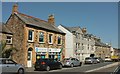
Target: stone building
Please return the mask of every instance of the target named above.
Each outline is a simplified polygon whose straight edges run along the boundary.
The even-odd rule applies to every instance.
[[[12,46],[12,38],[13,34],[12,33],[7,27],[4,23],[0,23],[0,43],[4,42],[5,44],[6,42],[6,45],[5,49],[11,48]]]
[[[24,64],[24,65],[28,67],[32,67],[36,60],[36,59],[43,58],[56,58],[60,60],[62,60],[63,59],[65,54],[64,55],[65,47],[65,33],[64,33],[57,28],[55,24],[55,20],[53,15],[50,15],[48,19],[48,21],[41,20],[41,19],[30,16],[22,13],[18,12],[18,6],[16,3],[13,7],[12,13],[8,20],[7,19],[6,26],[12,31],[13,35],[13,46],[17,48],[17,52],[13,55],[13,59],[18,63]]]
[[[6,57],[6,54],[4,54],[4,56],[3,55],[2,53],[5,52],[7,50],[11,49],[13,46],[12,46],[12,37],[13,35],[12,32],[6,26],[4,23],[0,23],[0,57]],[[7,57],[10,57],[10,56],[7,56]],[[8,54],[7,54],[8,55]]]
[[[105,57],[111,57],[111,46],[106,44],[100,41],[102,40],[99,38],[95,38],[95,56],[100,57],[103,59],[105,59]]]

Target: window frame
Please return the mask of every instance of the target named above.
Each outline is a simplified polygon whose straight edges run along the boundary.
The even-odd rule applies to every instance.
[[[38,39],[39,43],[45,43],[45,37],[44,39],[45,35],[44,37],[44,32],[40,32],[39,33],[39,38]],[[40,42],[40,37],[41,33],[43,33],[43,42]]]
[[[62,45],[62,36],[59,35],[58,37],[57,35],[57,43],[58,45]],[[60,37],[60,44],[58,43],[59,39],[58,38]]]
[[[28,40],[29,42],[33,42],[34,40],[34,30],[28,30]],[[32,40],[29,40],[29,35],[30,37],[29,32],[32,31]]]
[[[53,34],[49,34],[48,33],[48,42],[49,44],[53,44]],[[50,43],[50,38],[49,37],[51,35],[51,41]]]
[[[12,44],[12,40],[12,35],[7,35],[6,38],[6,45],[7,44]],[[7,37],[11,37],[9,40]],[[10,43],[7,42],[10,41]]]

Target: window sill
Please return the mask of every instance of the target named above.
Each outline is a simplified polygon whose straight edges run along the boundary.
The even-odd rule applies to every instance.
[[[61,46],[63,44],[58,44],[56,45]]]
[[[39,42],[39,44],[45,44],[45,42]]]
[[[12,45],[12,43],[5,43],[8,45]]]
[[[52,45],[54,43],[49,43],[47,44]]]
[[[26,42],[33,43],[35,43],[33,41],[29,41],[29,40]]]

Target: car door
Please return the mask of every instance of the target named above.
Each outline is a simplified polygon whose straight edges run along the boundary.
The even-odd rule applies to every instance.
[[[71,64],[72,62],[75,67],[76,65],[75,58],[72,58],[71,60]]]
[[[2,72],[4,73],[5,72],[9,72],[8,65],[6,63],[6,59],[2,59]]]
[[[49,60],[49,65],[51,69],[54,69],[55,67],[54,60],[52,59]]]
[[[9,72],[17,72],[18,66],[13,60],[9,59],[7,59],[6,62],[5,67],[8,73]]]
[[[77,59],[75,59],[76,65],[76,66],[80,65],[80,61]]]

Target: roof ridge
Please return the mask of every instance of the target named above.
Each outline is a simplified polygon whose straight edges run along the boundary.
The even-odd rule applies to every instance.
[[[33,16],[32,16],[22,13],[19,12],[18,14],[23,14],[21,15],[26,16],[30,18],[34,18],[40,21],[47,22],[48,24],[48,22],[39,18],[37,18]]]

